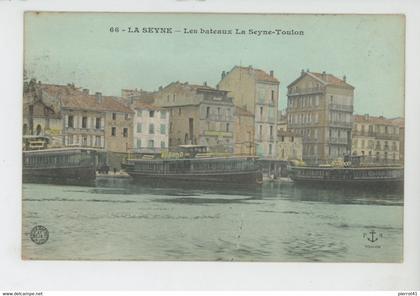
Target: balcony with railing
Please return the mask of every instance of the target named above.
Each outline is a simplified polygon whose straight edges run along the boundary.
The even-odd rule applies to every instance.
[[[353,126],[354,125],[350,122],[340,121],[332,121],[334,120],[330,121],[330,125],[332,126],[346,128],[352,128]]]
[[[292,88],[288,90],[288,95],[291,96],[303,95],[310,94],[320,93],[324,92],[324,88],[322,87],[305,88],[301,88],[297,87],[296,88]]]
[[[330,138],[329,141],[331,144],[340,144],[347,145],[348,143],[347,138]]]
[[[333,104],[329,104],[329,109],[331,110],[342,111],[349,112],[353,112],[353,106],[351,105],[334,104]]]

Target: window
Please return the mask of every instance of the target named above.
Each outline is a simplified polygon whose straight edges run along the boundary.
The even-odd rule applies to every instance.
[[[161,112],[160,110],[160,118],[162,119],[166,119],[166,111],[162,110]]]
[[[82,139],[82,146],[87,146],[87,136],[83,136]]]
[[[87,117],[85,116],[83,117],[82,118],[82,128],[85,128],[86,130],[87,126]]]
[[[166,148],[166,146],[165,141],[161,141],[161,148]]]
[[[150,110],[152,111],[149,111],[149,117],[151,118],[155,117],[154,116],[155,111],[154,110]]]
[[[166,134],[166,125],[165,124],[161,124],[160,127],[160,133],[162,134]]]
[[[275,93],[273,89],[271,92],[271,100],[274,105],[275,102],[275,98],[274,97]]]
[[[181,114],[181,108],[178,108],[178,112],[180,116]]]
[[[116,127],[112,127],[111,132],[111,136],[116,136]]]
[[[259,137],[261,140],[262,136],[262,125],[260,125],[259,128]]]
[[[149,140],[148,143],[148,148],[154,148],[154,140]]]
[[[260,118],[264,117],[263,116],[263,107],[260,107]]]
[[[273,154],[272,153],[272,144],[269,144],[269,155]]]
[[[142,110],[138,109],[140,110],[137,110],[137,116],[140,117],[142,116]]]
[[[74,126],[74,117],[71,115],[69,115],[68,118],[68,127],[73,128]]]
[[[229,132],[230,126],[230,124],[228,123],[226,123],[226,132]]]
[[[141,123],[137,123],[137,133],[141,133],[142,131],[142,124]]]
[[[96,118],[95,125],[96,129],[100,129],[101,127],[101,118]]]
[[[210,112],[210,107],[207,107],[206,110],[206,118],[209,118]]]
[[[137,148],[141,148],[141,139],[137,139],[136,142],[136,146]]]
[[[128,128],[123,128],[123,137],[128,137]]]
[[[281,136],[281,142],[284,142],[284,138],[285,140],[284,136]]]
[[[129,114],[127,113],[125,113],[125,120],[129,120]]]
[[[68,144],[71,144],[69,145],[73,144],[73,135],[70,135],[68,138]]]
[[[112,120],[116,120],[116,113],[112,113]]]
[[[149,124],[149,134],[154,134],[154,124]]]
[[[95,136],[95,146],[100,147],[101,145],[101,137],[99,136]]]
[[[270,139],[274,138],[273,137],[273,126],[270,126]]]
[[[173,102],[175,102],[175,98],[176,98],[174,93],[173,96]]]
[[[294,142],[294,136],[291,137],[291,142]]]
[[[219,107],[218,106],[217,111],[218,116],[220,116],[221,112],[221,108]]]

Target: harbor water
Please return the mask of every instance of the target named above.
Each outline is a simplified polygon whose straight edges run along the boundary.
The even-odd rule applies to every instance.
[[[323,188],[305,187],[286,181],[266,183],[259,187],[218,188],[167,186],[163,188],[132,184],[127,178],[98,180],[95,187],[85,187],[38,184],[23,184],[23,214],[22,255],[23,259],[62,260],[182,260],[189,261],[196,260],[304,262],[318,261],[325,262],[401,262],[403,258],[403,192],[377,188]],[[48,240],[42,244],[35,244],[30,237],[31,229],[38,225],[46,227],[49,233]]]

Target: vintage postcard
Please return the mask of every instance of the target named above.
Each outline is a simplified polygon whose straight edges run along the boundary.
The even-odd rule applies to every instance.
[[[22,258],[40,260],[148,260],[302,262],[403,262],[405,19],[403,15],[351,15],[144,13],[26,12],[24,19],[24,65],[23,78],[22,165],[23,193]]]

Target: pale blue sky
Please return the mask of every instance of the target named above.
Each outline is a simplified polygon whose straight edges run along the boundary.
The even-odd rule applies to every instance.
[[[146,90],[154,90],[176,80],[197,83],[205,81],[214,86],[219,80],[222,70],[229,70],[235,65],[252,66],[268,71],[273,69],[280,82],[280,105],[282,109],[286,107],[286,86],[299,76],[301,68],[316,72],[326,71],[341,78],[345,73],[348,82],[355,87],[355,113],[381,115],[389,117],[404,116],[404,18],[400,16],[368,15],[353,16],[349,15],[247,15],[185,14],[47,13],[27,13],[25,17],[25,66],[30,75],[46,83],[66,84],[72,82],[79,86],[89,88],[92,92],[99,91],[111,95],[120,95],[121,88],[142,88]],[[185,28],[258,29],[304,30],[305,36],[202,35],[187,35],[180,33],[170,35],[117,33],[111,33],[108,28],[117,26],[121,28],[153,26],[162,27],[172,27],[181,31]]]

